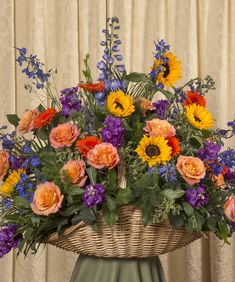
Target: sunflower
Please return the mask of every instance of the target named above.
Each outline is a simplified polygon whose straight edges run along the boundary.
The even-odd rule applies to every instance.
[[[167,63],[165,63],[161,60],[156,60],[154,61],[153,70],[158,69],[161,67],[163,68],[163,71],[158,72],[157,77],[156,75],[156,80],[161,83],[165,86],[171,87],[172,86],[176,83],[175,82],[181,78],[181,69],[180,62],[171,52],[167,52],[164,56],[166,59],[167,57]]]
[[[5,197],[10,196],[18,182],[19,182],[21,174],[25,174],[25,170],[23,169],[18,169],[17,171],[13,171],[7,178],[5,182],[4,182],[0,188],[0,194],[4,196]]]
[[[202,95],[201,97],[197,91],[187,91],[186,94],[186,98],[184,102],[184,106],[186,106],[190,105],[194,103],[204,107],[206,107],[206,100]]]
[[[144,136],[140,141],[138,146],[136,150],[135,151],[143,161],[147,162],[149,167],[151,167],[157,164],[158,163],[167,164],[165,163],[171,159],[171,154],[172,150],[170,146],[168,146],[167,142],[168,142],[163,136],[151,137]]]
[[[189,122],[195,127],[202,130],[204,129],[208,129],[212,127],[213,127],[214,121],[214,120],[211,114],[207,109],[202,106],[198,105],[195,103],[185,107],[186,111],[186,115],[188,119]]]
[[[135,107],[133,104],[132,98],[128,95],[126,95],[123,91],[119,90],[116,91],[111,93],[107,98],[107,106],[109,111],[114,115],[120,117],[125,117],[130,115],[135,111]]]
[[[96,145],[101,143],[102,141],[98,138],[95,136],[87,136],[81,139],[76,142],[75,146],[82,154],[82,156],[86,157],[88,152],[96,146]]]

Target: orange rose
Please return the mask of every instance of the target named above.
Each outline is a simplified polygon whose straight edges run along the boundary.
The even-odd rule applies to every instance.
[[[227,186],[226,185],[225,183],[223,174],[221,173],[222,174],[218,174],[218,176],[214,175],[212,176],[212,180],[216,186],[217,186],[223,189]]]
[[[153,119],[152,120],[146,121],[146,126],[144,129],[149,135],[153,137],[162,136],[166,138],[169,138],[176,135],[176,131],[173,125],[170,124],[167,120]]]
[[[202,179],[205,177],[206,169],[201,159],[195,157],[185,156],[180,155],[177,160],[177,162],[176,167],[179,172],[187,183],[190,185],[192,185],[196,183],[199,183],[201,179]]]
[[[235,222],[235,198],[232,194],[227,200],[224,205],[224,212],[229,220],[233,222]]]
[[[85,165],[84,161],[80,160],[70,160],[65,164],[61,170],[61,178],[63,179],[67,176],[72,184],[78,185],[79,187],[83,187],[85,184],[87,177],[85,174]]]
[[[58,211],[61,206],[64,196],[65,195],[61,195],[61,192],[59,187],[52,182],[46,182],[44,183],[38,184],[34,193],[33,202],[31,203],[31,207],[33,211],[35,214],[47,216]]]
[[[56,148],[70,147],[72,144],[76,139],[79,136],[80,132],[75,125],[68,123],[63,123],[65,124],[61,124],[51,130],[51,132],[49,136],[49,139],[52,147]]]
[[[51,123],[52,118],[55,116],[56,112],[57,111],[53,108],[49,108],[47,109],[39,114],[39,115],[34,121],[33,125],[35,129],[38,129]]]
[[[0,182],[6,174],[9,167],[9,156],[8,152],[4,150],[0,150]]]
[[[89,164],[94,167],[98,169],[106,168],[111,169],[117,164],[120,160],[119,156],[117,152],[117,148],[115,148],[112,144],[108,143],[103,143],[96,145],[94,148],[87,153],[87,159]]]
[[[36,109],[32,110],[25,110],[18,124],[17,129],[18,134],[22,135],[31,131],[34,129],[34,123],[35,119],[39,116],[40,112]]]

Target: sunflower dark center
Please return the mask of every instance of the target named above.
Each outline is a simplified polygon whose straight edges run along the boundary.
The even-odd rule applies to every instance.
[[[199,117],[194,116],[195,121],[200,122],[202,121],[198,118]]]
[[[116,109],[119,108],[122,110],[124,109],[122,105],[120,103],[116,102],[116,106],[115,107]]]
[[[149,145],[146,149],[145,151],[147,155],[147,156],[152,157],[160,155],[160,151],[158,147],[153,145]]]
[[[169,65],[168,64],[164,64],[162,65],[165,69],[163,73],[163,77],[165,78],[169,75],[170,71]]]

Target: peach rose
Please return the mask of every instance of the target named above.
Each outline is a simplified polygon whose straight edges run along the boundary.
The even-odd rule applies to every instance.
[[[227,186],[226,185],[225,183],[223,174],[218,174],[218,176],[214,175],[212,176],[212,180],[216,186],[217,186],[223,189]]]
[[[34,193],[33,202],[31,203],[31,207],[33,211],[35,214],[47,216],[58,211],[61,206],[64,196],[65,195],[61,195],[61,192],[59,187],[52,182],[46,182],[44,183],[38,184]]]
[[[90,165],[98,169],[106,168],[111,169],[117,164],[120,160],[119,156],[117,152],[117,148],[115,148],[112,144],[108,143],[101,143],[97,145],[91,150],[87,153],[87,160]]]
[[[9,156],[8,152],[4,150],[0,150],[0,182],[6,174],[9,167]]]
[[[224,212],[229,220],[233,222],[235,222],[235,198],[232,194],[227,200],[224,205]]]
[[[72,144],[76,139],[79,136],[80,132],[75,125],[68,123],[63,123],[65,124],[61,124],[56,127],[52,129],[49,138],[50,142],[52,147],[57,148],[55,149],[66,147],[70,147]]]
[[[34,128],[33,124],[35,119],[39,116],[40,112],[36,109],[32,110],[25,110],[18,124],[17,129],[17,133],[21,135],[22,135],[29,132],[33,130]]]
[[[155,119],[151,119],[153,120],[146,121],[146,125],[144,129],[149,135],[150,136],[155,137],[160,135],[166,138],[169,138],[175,136],[176,132],[176,131],[173,125],[171,125],[167,120]]]
[[[176,167],[179,172],[187,183],[190,185],[192,185],[196,183],[199,183],[201,179],[202,179],[205,177],[206,169],[201,159],[194,157],[188,156],[184,156],[180,155],[177,160],[177,162]]]
[[[85,184],[87,177],[85,174],[85,164],[83,160],[70,160],[65,164],[61,170],[61,176],[62,180],[67,176],[72,184],[78,185],[79,187],[83,187]]]

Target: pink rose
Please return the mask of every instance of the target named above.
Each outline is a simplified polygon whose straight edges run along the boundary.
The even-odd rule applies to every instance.
[[[49,138],[50,142],[52,147],[57,148],[55,149],[66,147],[70,147],[72,144],[76,139],[79,136],[80,132],[75,125],[68,123],[63,123],[65,124],[61,124],[56,127],[52,129]]]
[[[106,168],[111,169],[117,164],[120,160],[119,156],[117,152],[117,148],[112,145],[113,144],[107,143],[101,143],[97,145],[91,150],[87,153],[87,160],[90,165],[98,169]]]
[[[33,211],[35,214],[47,216],[58,211],[61,206],[64,196],[65,195],[61,195],[61,192],[59,187],[52,182],[46,182],[44,183],[38,184],[34,193],[33,202],[31,203],[31,207]]]
[[[83,160],[70,160],[65,164],[61,170],[61,175],[62,179],[68,177],[68,179],[71,183],[80,186],[78,187],[83,187],[85,184],[87,177],[85,174],[85,164]]]
[[[167,120],[155,119],[151,119],[153,120],[146,121],[146,125],[144,129],[149,135],[150,136],[154,137],[161,136],[168,138],[175,136],[176,132],[176,131],[173,125],[171,125]]]
[[[40,112],[36,109],[32,110],[25,110],[18,124],[17,129],[17,133],[21,135],[22,135],[29,132],[33,130],[34,128],[33,124],[35,119],[39,116]]]
[[[194,157],[188,156],[184,156],[180,155],[177,160],[177,162],[176,167],[179,172],[187,183],[190,185],[192,185],[196,183],[199,183],[201,179],[202,179],[205,177],[206,169],[201,159]]]
[[[235,222],[235,196],[231,195],[227,200],[224,205],[224,212],[229,220],[233,222]]]
[[[9,156],[8,152],[4,150],[0,150],[0,182],[6,174],[9,167]]]

